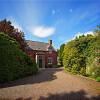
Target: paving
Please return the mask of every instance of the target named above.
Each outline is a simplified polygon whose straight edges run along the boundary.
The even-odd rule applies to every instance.
[[[0,85],[0,100],[100,100],[100,82],[96,82],[95,80],[87,78],[82,76],[76,75],[72,75],[68,73],[65,73],[63,69],[61,68],[45,68],[47,69],[42,69],[37,75],[31,76],[21,79],[4,84]]]

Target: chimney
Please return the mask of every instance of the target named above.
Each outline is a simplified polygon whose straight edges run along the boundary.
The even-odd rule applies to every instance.
[[[48,42],[51,47],[52,45],[52,40],[49,40]]]

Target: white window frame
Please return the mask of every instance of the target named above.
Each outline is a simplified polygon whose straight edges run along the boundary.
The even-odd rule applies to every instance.
[[[48,64],[52,64],[52,57],[48,57]]]

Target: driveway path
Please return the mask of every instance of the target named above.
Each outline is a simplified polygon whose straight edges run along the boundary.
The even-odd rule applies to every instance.
[[[43,69],[40,73],[34,76],[32,76],[15,81],[11,82],[6,84],[0,85],[0,100],[100,100],[100,82],[95,82],[97,81],[93,80],[80,76],[72,75],[64,72],[63,69],[55,68],[46,68],[48,69]]]

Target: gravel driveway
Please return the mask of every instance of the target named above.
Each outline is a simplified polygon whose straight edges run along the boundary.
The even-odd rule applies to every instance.
[[[64,73],[63,69],[57,68],[48,68],[40,71],[39,74],[25,78],[15,81],[11,82],[6,84],[0,85],[0,100],[100,100],[100,82],[97,82],[94,80],[80,76],[68,74],[70,73]]]

